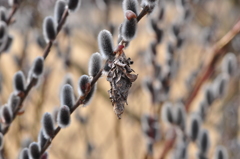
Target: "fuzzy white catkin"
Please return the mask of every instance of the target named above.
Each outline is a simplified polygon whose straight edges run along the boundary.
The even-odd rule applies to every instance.
[[[65,128],[69,126],[71,122],[70,114],[70,110],[68,106],[61,106],[60,110],[58,112],[57,121],[58,125],[62,128]]]
[[[43,57],[40,57],[40,56],[36,58],[33,63],[32,68],[33,77],[38,78],[42,75],[44,67],[44,61]]]
[[[87,75],[83,75],[79,78],[78,85],[78,92],[80,96],[84,95],[86,92],[88,84],[89,86],[90,84],[90,77]]]
[[[16,93],[20,92],[25,90],[25,77],[22,71],[18,71],[17,74],[16,72],[13,78],[13,86]]]
[[[30,159],[29,154],[29,149],[27,148],[25,148],[20,152],[19,159]]]
[[[137,0],[124,0],[122,5],[124,14],[127,10],[130,10],[136,14],[137,15],[138,15],[138,11],[139,5]]]
[[[220,145],[218,146],[217,146],[214,154],[214,158],[212,159],[228,159],[228,153],[225,147]]]
[[[55,40],[56,34],[57,33],[56,26],[56,21],[52,18],[54,17],[49,16],[47,17],[45,17],[43,24],[43,32],[44,38],[47,44],[50,40],[51,41]]]
[[[66,2],[63,0],[58,0],[55,4],[54,13],[54,17],[55,21],[59,24],[60,21],[65,10],[66,6]]]
[[[12,116],[14,112],[18,106],[20,101],[20,98],[16,95],[13,93],[9,96],[8,103],[9,109],[11,110]]]
[[[81,4],[81,0],[68,0],[67,2],[68,6],[68,9],[73,12],[78,10]]]
[[[170,124],[173,122],[173,117],[172,108],[172,104],[168,102],[166,102],[165,104],[164,102],[161,113],[162,117],[163,120]]]
[[[53,119],[51,114],[47,112],[47,113],[44,114],[42,120],[42,125],[44,137],[47,139],[52,138],[52,137],[54,134],[54,124]]]
[[[201,154],[207,154],[209,149],[210,145],[209,133],[208,130],[204,129],[203,128],[200,132],[198,140],[198,144]]]
[[[98,43],[99,49],[101,54],[104,59],[108,59],[112,57],[113,56],[115,55],[113,55],[114,49],[113,44],[112,35],[109,31],[105,30],[102,30],[98,35]]]
[[[201,126],[201,120],[199,114],[193,113],[192,115],[191,113],[190,123],[188,131],[189,136],[191,137],[192,141],[195,141],[198,137],[200,132]]]
[[[71,109],[73,107],[74,103],[74,94],[72,86],[68,84],[65,84],[62,89],[61,92],[60,98],[61,102],[61,106],[65,105],[69,107]]]
[[[0,21],[0,42],[3,43],[1,42],[6,42],[8,36],[6,35],[8,35],[8,31],[6,23],[4,21]]]
[[[5,7],[1,6],[0,7],[0,20],[2,21],[6,21],[7,17],[6,12],[7,14],[7,11]]]
[[[28,150],[30,158],[33,159],[39,159],[41,156],[39,145],[35,142],[34,142],[30,144],[29,147],[29,152]]]
[[[88,72],[90,76],[95,77],[101,69],[102,67],[102,58],[100,54],[98,53],[94,53],[90,58],[89,63]]]
[[[229,76],[235,75],[233,74],[235,73],[236,75],[237,65],[237,59],[235,54],[231,53],[227,53],[224,57],[222,63],[222,71],[229,74]]]
[[[38,142],[40,149],[41,150],[44,146],[47,141],[47,139],[45,138],[43,130],[41,129],[38,135]]]

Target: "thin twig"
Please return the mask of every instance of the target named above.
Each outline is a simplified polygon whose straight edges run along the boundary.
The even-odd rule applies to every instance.
[[[27,86],[26,90],[24,91],[19,95],[20,97],[21,98],[18,106],[14,112],[12,118],[12,122],[15,119],[18,113],[22,107],[22,105],[25,99],[29,93],[32,88],[34,87],[37,82],[38,79],[34,78],[33,77]],[[57,36],[64,24],[64,22],[65,22],[68,15],[68,9],[65,9],[65,11],[57,28],[58,29],[57,32],[56,36]],[[44,60],[46,59],[49,53],[52,46],[52,41],[50,41],[46,47],[43,55]],[[8,126],[4,127],[2,131],[3,135],[4,135],[8,132],[10,125],[6,125]]]
[[[9,16],[6,21],[7,26],[8,25],[12,24],[11,23],[12,18],[16,12],[18,8],[19,4],[17,5],[13,5],[11,12],[9,15]]]

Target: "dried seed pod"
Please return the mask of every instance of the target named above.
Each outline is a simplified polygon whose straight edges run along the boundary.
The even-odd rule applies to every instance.
[[[25,89],[25,77],[22,71],[18,71],[17,74],[16,72],[13,78],[13,86],[16,93],[23,92]]]
[[[232,53],[229,53],[225,55],[223,59],[222,66],[222,71],[226,73],[230,76],[233,76],[236,71],[237,67],[237,60],[236,55]]]
[[[8,105],[11,111],[10,112],[14,113],[20,102],[20,98],[13,93],[12,93],[9,98],[8,101]]]
[[[33,159],[39,159],[41,156],[39,145],[35,142],[31,143],[29,147],[29,152],[28,150],[30,158]]]
[[[54,17],[55,21],[59,24],[60,22],[66,7],[66,2],[63,0],[58,0],[55,5],[54,12]]]
[[[185,108],[183,104],[181,103],[177,103],[176,105],[175,103],[174,116],[173,114],[174,119],[174,123],[177,125],[183,130],[185,129],[186,115]]]
[[[0,133],[0,150],[2,150],[3,149],[4,139],[3,135],[4,134]]]
[[[44,146],[47,141],[47,139],[45,137],[43,130],[41,129],[38,135],[38,142],[40,149],[41,150]]]
[[[33,65],[32,66],[32,73],[34,78],[39,78],[39,76],[41,76],[43,72],[44,66],[44,61],[43,57],[39,57],[41,56],[37,57],[34,61]]]
[[[91,80],[90,82],[90,77],[86,75],[82,75],[79,79],[78,86],[78,92],[80,96],[84,95],[86,92],[91,83],[90,84]]]
[[[217,147],[214,154],[214,159],[228,159],[228,154],[226,148],[223,146],[217,146]]]
[[[90,92],[88,94],[85,98],[84,103],[83,101],[83,106],[86,106],[90,104],[91,100],[92,99],[96,89],[96,84],[94,84],[91,88]]]
[[[6,105],[4,105],[1,111],[1,115],[2,121],[3,123],[8,125],[11,124],[12,118],[12,114],[11,116],[12,113],[8,106]]]
[[[46,139],[52,138],[54,134],[54,124],[53,119],[51,114],[47,112],[47,113],[44,114],[42,119],[42,123],[43,133]]]
[[[68,9],[71,11],[75,11],[79,8],[81,4],[81,0],[68,0]]]
[[[19,156],[19,159],[30,159],[29,154],[29,149],[28,148],[24,148],[21,152]]]
[[[7,14],[6,16],[7,11],[5,7],[1,6],[0,7],[0,21],[2,21],[6,22],[7,18]]]
[[[55,22],[56,23],[52,17],[50,16],[46,17],[45,18],[43,24],[43,32],[44,38],[47,44],[49,41],[54,41],[56,37],[57,32],[56,30],[56,26]]]
[[[59,111],[58,112],[57,121],[58,125],[62,128],[65,128],[70,125],[71,120],[70,115],[70,110],[68,106],[61,106]]]
[[[209,134],[207,130],[206,129],[202,129],[199,135],[198,142],[199,149],[201,154],[205,154],[203,155],[207,154],[208,150],[209,150],[210,144]]]
[[[130,41],[135,37],[137,29],[137,19],[135,18],[133,18],[129,20],[127,19],[125,20],[122,26],[122,31],[121,29],[122,37],[125,41]]]
[[[0,39],[1,45],[6,42],[7,37],[8,33],[7,26],[5,22],[4,21],[0,21]]]
[[[174,119],[173,115],[174,115],[172,111],[172,104],[168,102],[167,102],[163,104],[161,113],[162,115],[163,120],[171,124],[173,123]]]
[[[133,12],[137,15],[138,15],[138,1],[136,0],[124,0],[122,5],[124,14],[127,10],[129,10]]]
[[[127,102],[128,92],[133,82],[137,79],[137,75],[133,74],[130,74],[134,71],[130,68],[130,65],[134,62],[129,58],[127,59],[122,49],[114,60],[109,66],[111,67],[110,71],[108,72],[107,79],[110,83],[111,89],[107,92],[109,92],[110,97],[113,107],[115,113],[120,120],[121,117],[122,112],[123,114],[125,102],[127,105]]]
[[[62,89],[61,92],[60,98],[61,102],[61,106],[65,105],[69,107],[71,109],[73,107],[74,103],[74,94],[72,86],[68,84],[65,84]]]
[[[88,72],[90,76],[95,77],[98,73],[102,67],[102,58],[100,54],[99,53],[95,53],[90,57],[89,64]]]
[[[113,54],[114,50],[113,44],[112,35],[109,31],[105,30],[102,30],[98,35],[98,44],[100,52],[105,59],[113,59],[115,55]]]
[[[191,117],[190,121],[189,136],[191,137],[192,141],[196,141],[197,137],[198,138],[200,131],[201,122],[200,118],[198,114],[192,114]]]

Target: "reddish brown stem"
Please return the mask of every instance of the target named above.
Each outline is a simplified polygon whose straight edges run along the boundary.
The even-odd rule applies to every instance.
[[[12,7],[11,14],[10,12],[8,19],[7,17],[6,24],[9,25],[10,25],[12,18],[16,12],[18,8],[19,5],[15,5]]]

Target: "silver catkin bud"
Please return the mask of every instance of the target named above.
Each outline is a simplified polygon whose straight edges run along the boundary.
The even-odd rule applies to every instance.
[[[130,10],[136,14],[137,16],[138,14],[138,1],[136,0],[124,0],[122,5],[124,13],[128,10]]]
[[[5,42],[8,34],[7,27],[6,23],[4,21],[0,21],[0,42],[3,43]]]
[[[175,119],[173,119],[172,104],[168,102],[164,103],[164,104],[162,108],[162,111],[161,112],[163,120],[171,124],[172,122],[173,124],[173,120]]]
[[[55,21],[59,24],[60,22],[66,7],[66,2],[63,0],[58,0],[55,5],[54,12],[54,17]]]
[[[0,7],[0,21],[2,21],[6,22],[7,18],[7,14],[6,16],[7,11],[5,7],[1,6]]]
[[[78,84],[78,92],[80,96],[81,96],[85,94],[87,90],[90,85],[90,81],[91,83],[90,78],[90,77],[86,75],[82,75],[79,79]]]
[[[225,147],[223,146],[217,146],[214,154],[214,158],[212,159],[228,159],[228,153]]]
[[[30,159],[29,154],[29,149],[27,148],[25,148],[20,152],[19,159]]]
[[[71,11],[75,11],[79,8],[81,4],[81,0],[68,0],[68,9]]]
[[[47,44],[49,41],[54,41],[56,37],[56,23],[52,17],[50,16],[49,16],[45,18],[43,24],[43,32],[44,38]]]
[[[229,80],[229,76],[225,73],[221,73],[221,74],[217,76],[218,77],[214,80],[213,85],[213,89],[214,97],[216,98],[220,98],[224,96],[226,92],[227,88],[228,80]]]
[[[215,99],[214,93],[213,90],[213,86],[211,85],[207,85],[204,92],[204,96],[206,101],[209,107],[210,106],[211,106]]]
[[[51,114],[47,112],[47,113],[44,114],[42,119],[42,123],[43,133],[46,139],[52,138],[54,134],[54,124],[53,119]]]
[[[185,108],[183,104],[181,103],[177,103],[176,105],[175,103],[174,116],[173,114],[174,118],[174,123],[177,125],[183,130],[185,129],[186,115]]]
[[[205,155],[205,153],[206,155],[208,151],[210,146],[209,132],[205,129],[202,129],[200,132],[198,140],[198,144],[200,152],[200,153]]]
[[[20,0],[8,0],[9,5],[12,6],[17,5],[22,1]]]
[[[135,18],[133,18],[129,20],[128,19],[124,19],[126,20],[123,22],[121,33],[122,33],[122,38],[126,41],[130,41],[135,37],[137,29],[137,19]]]
[[[192,141],[196,141],[197,137],[198,138],[200,131],[201,126],[201,122],[200,118],[198,114],[193,114],[191,115],[190,124],[189,131],[189,135]]]
[[[222,71],[226,73],[230,76],[234,75],[235,72],[236,74],[237,64],[237,59],[235,54],[231,53],[227,53],[224,57],[222,63]]]
[[[23,92],[25,89],[25,77],[22,71],[18,71],[17,74],[16,72],[13,78],[13,86],[16,93],[21,92]]]
[[[20,102],[20,97],[19,97],[13,93],[12,93],[9,98],[8,101],[8,105],[12,113],[13,114],[16,110],[16,109],[18,106]]]
[[[41,76],[43,72],[44,66],[44,61],[43,57],[39,57],[41,56],[37,57],[34,61],[33,65],[32,66],[32,74],[34,78],[39,78],[39,76]]]
[[[102,67],[102,58],[100,54],[99,53],[95,53],[90,57],[89,64],[88,72],[90,76],[95,77],[101,69]]]
[[[30,144],[29,147],[29,152],[28,150],[30,158],[33,159],[39,159],[41,156],[39,145],[35,142],[34,142]]]
[[[3,106],[3,107],[1,111],[1,115],[3,123],[7,125],[11,124],[12,118],[12,113],[8,106],[7,105]]]
[[[41,150],[44,146],[47,141],[47,139],[45,138],[43,130],[41,129],[38,135],[38,142],[40,149]]]
[[[4,149],[3,148],[4,141],[4,137],[2,133],[0,133],[0,150]]]
[[[98,35],[98,44],[100,52],[105,59],[108,59],[114,57],[114,53],[113,55],[114,49],[113,44],[112,35],[109,31],[105,30],[102,30]]]
[[[96,88],[96,84],[94,84],[91,88],[90,92],[88,94],[85,99],[83,103],[84,106],[86,106],[90,104],[92,98],[93,98]]]
[[[5,42],[4,42],[0,48],[1,50],[0,51],[8,52],[10,49],[12,45],[13,37],[14,36],[8,35]]]
[[[74,103],[74,94],[72,86],[68,84],[65,84],[62,89],[61,92],[60,98],[62,107],[64,105],[65,105],[69,107],[71,109],[73,107]]]
[[[70,114],[70,110],[68,106],[61,106],[58,112],[57,121],[58,125],[62,128],[65,128],[69,126],[71,121]]]

